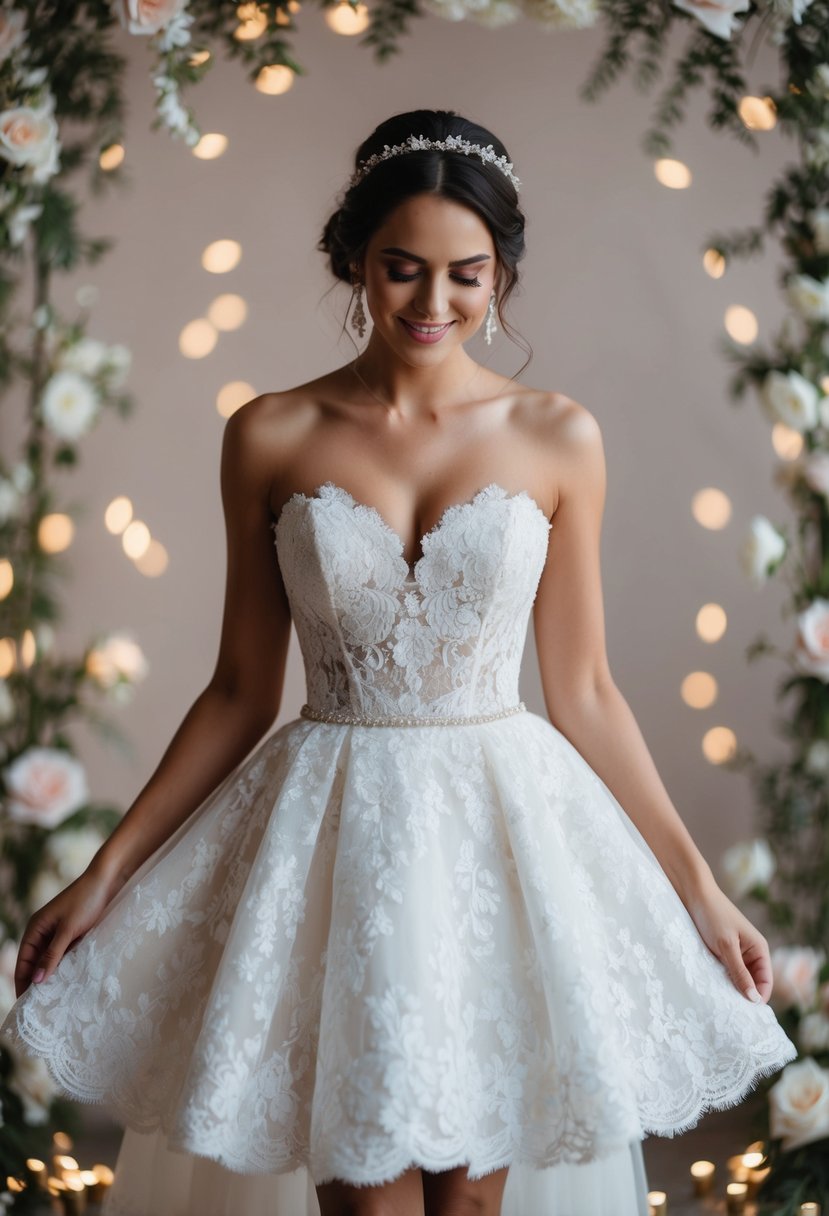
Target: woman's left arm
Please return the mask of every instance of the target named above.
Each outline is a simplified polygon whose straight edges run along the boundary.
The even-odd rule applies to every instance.
[[[550,427],[550,441],[562,474],[546,560],[533,610],[534,632],[546,708],[552,724],[569,740],[608,787],[648,843],[693,920],[708,948],[722,961],[736,987],[752,1000],[767,1000],[773,988],[769,949],[764,937],[722,891],[666,791],[632,711],[613,680],[607,659],[600,565],[600,538],[606,491],[606,472],[601,432],[595,417],[584,407],[572,401]]]

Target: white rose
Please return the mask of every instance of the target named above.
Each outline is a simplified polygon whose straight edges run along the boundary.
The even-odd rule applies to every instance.
[[[66,883],[73,881],[85,871],[103,842],[101,834],[91,825],[73,830],[56,831],[47,838],[44,850],[46,854],[52,861],[58,877]]]
[[[19,9],[12,9],[5,7],[0,10],[0,63],[6,60],[12,53],[16,49],[26,41],[25,22],[25,14]]]
[[[810,320],[822,320],[829,319],[829,279],[819,280],[805,274],[794,274],[787,279],[786,286],[788,297],[793,306],[805,317]]]
[[[20,496],[13,482],[5,477],[0,476],[0,523],[4,523],[14,518],[18,515],[20,507]]]
[[[771,960],[773,979],[773,990],[771,1000],[776,1009],[783,1011],[794,1006],[804,1013],[814,1006],[817,994],[817,983],[820,970],[825,960],[825,952],[812,947],[780,946],[771,951]]]
[[[42,869],[31,883],[27,893],[27,904],[29,912],[33,914],[45,905],[66,887],[67,883],[62,880],[50,869]]]
[[[814,211],[811,216],[811,223],[815,238],[816,249],[820,252],[829,252],[829,208],[823,207]]]
[[[10,1048],[14,1061],[13,1070],[8,1082],[10,1088],[19,1095],[23,1102],[25,1123],[38,1125],[48,1122],[48,1106],[59,1091],[49,1072],[48,1067],[42,1057],[29,1055],[15,1048]]]
[[[191,40],[191,35],[188,27],[194,22],[194,15],[181,10],[172,17],[158,39],[159,50],[168,51],[176,47],[186,46]]]
[[[729,39],[734,28],[740,29],[739,24],[735,25],[735,15],[748,9],[750,5],[750,0],[724,0],[718,3],[713,0],[673,0],[675,6],[693,15],[712,33],[724,39]]]
[[[829,498],[829,452],[814,451],[809,453],[800,460],[798,466],[807,485],[817,493]]]
[[[785,1067],[780,1078],[769,1090],[770,1115],[770,1131],[772,1138],[782,1138],[782,1149],[787,1150],[818,1140],[829,1134],[829,1070],[821,1069],[813,1058],[810,1056],[790,1063]]]
[[[108,350],[106,344],[99,340],[88,337],[82,337],[75,343],[64,350],[60,355],[58,361],[58,368],[62,370],[73,371],[85,376],[95,376],[106,361]]]
[[[740,899],[755,886],[765,886],[774,874],[776,867],[774,856],[766,840],[760,838],[749,841],[737,843],[722,854],[721,863],[729,896],[735,900]]]
[[[87,674],[103,688],[110,688],[120,680],[136,682],[144,679],[147,673],[148,665],[142,649],[129,630],[109,634],[88,652],[85,666]]]
[[[767,373],[760,389],[760,400],[766,414],[772,422],[782,422],[796,430],[802,432],[818,424],[818,401],[819,393],[817,387],[798,372],[794,370],[785,373],[775,369]]]
[[[185,6],[187,0],[115,0],[115,6],[121,25],[134,34],[155,34],[171,21]]]
[[[8,796],[7,809],[10,818],[18,822],[31,823],[44,827],[55,827],[87,801],[89,794],[84,767],[79,761],[61,749],[34,745],[21,754],[3,771]]]
[[[806,609],[798,613],[797,618],[798,632],[795,645],[795,661],[800,671],[816,676],[825,681],[829,681],[829,600],[817,596]]]
[[[821,776],[829,773],[829,742],[822,740],[816,740],[811,743],[807,751],[804,762],[806,770],[815,775]]]
[[[15,704],[6,679],[0,677],[0,724],[4,725],[12,721],[15,715]]]
[[[58,126],[53,114],[44,106],[38,107],[21,106],[0,112],[0,155],[16,166],[34,165],[39,166],[48,161],[54,148],[58,146]]]
[[[829,1050],[829,1017],[820,1010],[806,1015],[801,1019],[798,1029],[798,1038],[801,1051],[809,1053],[813,1052],[820,1053]]]
[[[61,439],[77,439],[87,431],[99,412],[99,400],[93,386],[87,378],[73,371],[57,371],[47,382],[41,398],[41,408],[44,420],[53,432]]]
[[[786,541],[765,516],[757,515],[750,521],[749,530],[738,549],[738,557],[743,572],[757,584],[762,584],[774,571],[786,552]]]

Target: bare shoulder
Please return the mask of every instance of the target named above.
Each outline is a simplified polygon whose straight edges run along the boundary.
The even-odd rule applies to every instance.
[[[263,393],[247,401],[230,416],[225,424],[224,447],[226,462],[232,465],[241,478],[265,484],[269,494],[271,487],[291,466],[296,454],[307,439],[319,417],[319,398],[307,384],[285,390]]]
[[[539,464],[556,487],[556,508],[580,487],[586,490],[590,487],[602,494],[604,479],[604,455],[601,429],[595,415],[584,405],[563,392],[544,390],[529,390],[521,393],[518,402],[520,425],[531,442]]]

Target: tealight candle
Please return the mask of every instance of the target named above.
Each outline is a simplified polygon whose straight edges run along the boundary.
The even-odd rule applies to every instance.
[[[662,1191],[649,1191],[647,1195],[647,1199],[649,1207],[649,1216],[667,1216],[667,1194]]]
[[[81,1216],[86,1211],[87,1203],[86,1187],[80,1178],[68,1178],[66,1182],[66,1189],[62,1196],[63,1203],[66,1216]]]
[[[770,1172],[770,1166],[767,1165],[761,1168],[755,1168],[750,1170],[747,1182],[748,1190],[747,1195],[749,1199],[755,1198],[762,1185]]]
[[[750,1151],[742,1155],[742,1164],[750,1171],[759,1167],[762,1163],[764,1159],[764,1154],[760,1151]]]
[[[101,1203],[114,1180],[114,1172],[109,1166],[96,1162],[88,1172],[93,1173],[95,1181],[87,1184],[89,1191],[89,1200],[94,1203]]]
[[[45,1191],[47,1190],[47,1170],[45,1162],[37,1158],[32,1157],[26,1159],[25,1163],[26,1171],[30,1181],[35,1188]]]
[[[702,1160],[693,1163],[690,1168],[693,1183],[694,1195],[702,1196],[710,1192],[713,1186],[716,1171],[714,1163],[706,1160]]]
[[[732,1181],[745,1182],[748,1176],[748,1170],[744,1163],[742,1153],[728,1158],[727,1165]]]
[[[726,1191],[726,1212],[731,1216],[737,1216],[744,1213],[745,1209],[748,1187],[746,1182],[740,1181],[734,1181],[727,1184]]]
[[[78,1172],[79,1168],[77,1160],[71,1156],[63,1154],[57,1154],[54,1158],[53,1162],[57,1176],[63,1179],[69,1174]]]
[[[821,1205],[817,1202],[810,1201],[801,1203],[799,1210],[799,1216],[821,1216]]]

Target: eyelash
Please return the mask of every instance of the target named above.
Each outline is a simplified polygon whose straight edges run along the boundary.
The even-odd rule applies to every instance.
[[[392,281],[401,282],[410,282],[416,278],[417,274],[407,275],[389,269],[388,276]],[[450,275],[451,278],[464,285],[479,287],[481,283],[477,276],[471,279],[458,275]]]

